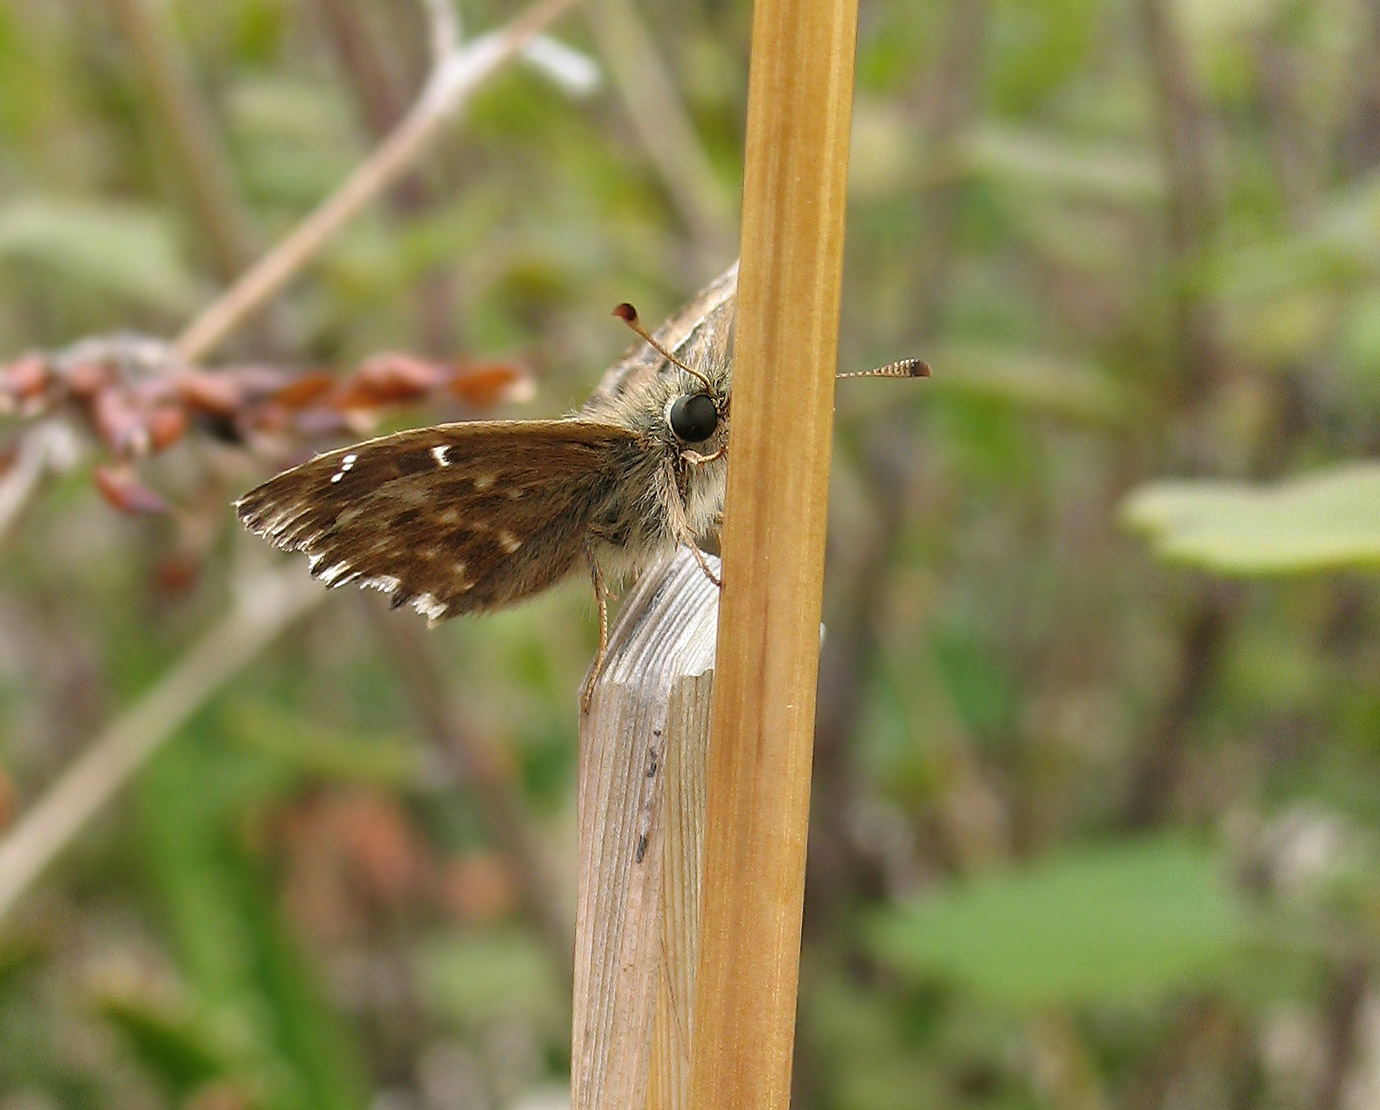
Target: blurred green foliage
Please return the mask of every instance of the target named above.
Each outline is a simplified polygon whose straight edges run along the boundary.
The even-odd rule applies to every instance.
[[[1374,965],[1380,942],[1380,606],[1375,587],[1380,409],[1380,11],[1354,0],[938,0],[862,6],[841,360],[846,369],[918,354],[935,366],[930,382],[841,385],[795,1101],[804,1108],[1357,1108],[1380,1104]],[[364,598],[337,594],[206,703],[0,925],[0,1109],[546,1107],[568,1069],[567,953],[534,918],[522,866],[506,853],[483,797],[437,737]],[[7,0],[0,8],[0,360],[114,329],[173,337],[224,283],[218,259],[253,256],[286,233],[361,161],[418,87],[427,63],[422,5],[371,0],[174,0],[145,6],[197,100],[223,197],[206,206],[116,0]],[[353,223],[218,359],[345,370],[378,351],[525,357],[541,380],[530,414],[568,410],[626,344],[606,309],[627,299],[657,318],[727,263],[736,229],[675,199],[611,78],[585,97],[520,64],[494,78],[403,185]],[[283,460],[198,431],[140,471],[177,509],[160,520],[117,515],[92,490],[93,446],[0,532],[0,831],[18,822],[93,738],[160,680],[276,558],[237,530],[228,502]],[[573,907],[574,692],[594,647],[593,604],[574,588],[499,617],[450,624],[427,639],[469,731],[484,740],[554,875],[553,902]],[[724,196],[738,191],[750,4],[715,2],[638,8]],[[576,13],[556,36],[603,65],[594,26]],[[464,4],[470,34],[512,18],[511,5]],[[27,428],[13,415],[0,424],[0,453]],[[410,423],[455,416],[439,408],[404,414]]]
[[[937,976],[958,980],[991,1001],[1020,1008],[1093,1003],[1139,1003],[1188,987],[1221,987],[1225,972],[1248,938],[1246,914],[1217,861],[1200,848],[1177,839],[1144,843],[1129,841],[1081,851],[1074,847],[1035,868],[1011,874],[991,873],[920,901],[906,913],[890,912],[879,922],[874,943],[881,960],[922,979]]]

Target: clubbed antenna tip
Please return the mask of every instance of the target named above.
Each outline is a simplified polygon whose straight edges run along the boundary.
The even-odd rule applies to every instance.
[[[703,373],[687,365],[652,336],[641,324],[636,309],[630,303],[622,302],[614,308],[612,314],[621,319],[640,337],[665,358],[700,381],[709,393],[714,393],[712,384]]]
[[[867,377],[927,378],[931,376],[931,369],[928,363],[921,359],[909,358],[896,361],[875,369],[865,371],[840,374],[836,376],[841,379]]]

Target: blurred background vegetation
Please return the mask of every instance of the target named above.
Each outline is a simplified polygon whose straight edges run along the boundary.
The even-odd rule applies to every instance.
[[[856,369],[914,353],[935,366],[929,383],[848,383],[840,397],[796,1079],[799,1108],[1371,1108],[1380,1104],[1380,596],[1380,250],[1380,6],[1372,0],[865,0],[861,20],[841,365]],[[565,1098],[574,847],[575,691],[596,643],[589,592],[572,586],[515,612],[426,632],[370,595],[301,593],[304,569],[241,533],[228,503],[278,466],[359,429],[246,431],[205,408],[146,460],[116,460],[87,408],[24,398],[24,354],[116,330],[169,338],[363,161],[420,89],[429,66],[426,6],[380,0],[4,0],[0,5],[0,350],[13,410],[0,421],[0,833],[21,829],[83,752],[139,735],[148,758],[98,771],[114,802],[76,823],[52,869],[0,892],[0,1108],[558,1108]],[[552,29],[559,48],[494,75],[402,182],[363,213],[204,365],[348,370],[389,349],[428,359],[522,359],[538,383],[534,400],[498,413],[554,415],[578,403],[626,341],[607,309],[627,298],[658,319],[733,258],[750,17],[747,0],[675,5],[589,0]],[[393,426],[474,413],[430,398],[387,416]],[[500,27],[516,6],[465,3],[467,34]]]

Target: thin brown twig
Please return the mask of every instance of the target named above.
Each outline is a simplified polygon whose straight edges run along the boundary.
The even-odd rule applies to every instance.
[[[1367,960],[1360,957],[1351,957],[1343,960],[1333,973],[1325,1019],[1326,1029],[1326,1064],[1314,1102],[1315,1110],[1337,1110],[1343,1103],[1347,1077],[1356,1053],[1365,1000],[1371,976]]]
[[[1179,407],[1191,414],[1221,380],[1225,371],[1224,346],[1215,306],[1188,280],[1208,249],[1216,209],[1215,192],[1209,171],[1208,140],[1204,113],[1170,9],[1162,0],[1140,0],[1139,13],[1158,103],[1163,154],[1168,176],[1168,241],[1177,281],[1174,296],[1176,355],[1180,387]],[[1150,827],[1165,816],[1181,776],[1188,733],[1203,694],[1216,675],[1239,610],[1233,599],[1210,586],[1199,589],[1185,624],[1186,644],[1173,687],[1142,741],[1132,772],[1124,819],[1130,828]],[[1199,470],[1203,460],[1189,459],[1188,466]]]
[[[186,328],[175,342],[175,354],[186,365],[200,361],[289,282],[353,216],[403,175],[482,82],[518,54],[545,27],[574,4],[577,0],[543,0],[497,35],[483,37],[455,50],[435,67],[412,109],[354,173],[327,199]]]
[[[1182,646],[1175,677],[1165,701],[1148,728],[1133,767],[1124,814],[1124,824],[1132,830],[1152,828],[1166,817],[1182,774],[1188,731],[1206,699],[1216,678],[1241,606],[1240,590],[1210,581],[1197,586],[1192,611],[1181,626],[1177,640]]]
[[[405,94],[399,89],[399,82],[380,49],[383,41],[366,22],[366,9],[351,0],[309,0],[336,56],[338,66],[348,77],[357,106],[372,136],[379,139],[394,128],[408,107]],[[415,173],[404,178],[398,188],[410,188],[416,180]]]
[[[1223,350],[1215,308],[1196,288],[1217,212],[1217,193],[1209,168],[1207,125],[1198,90],[1193,82],[1183,45],[1174,27],[1171,7],[1162,0],[1140,0],[1139,12],[1157,95],[1162,147],[1169,180],[1168,204],[1169,242],[1176,273],[1177,360],[1187,399],[1191,402],[1222,378]]]
[[[1301,94],[1307,81],[1291,51],[1268,33],[1260,32],[1252,38],[1263,108],[1262,119],[1265,139],[1274,164],[1276,180],[1285,202],[1285,213],[1298,224],[1320,191],[1325,160],[1318,156],[1324,152],[1315,130],[1301,108]]]
[[[0,920],[8,913],[31,884],[162,744],[172,737],[180,726],[268,644],[325,597],[327,592],[294,572],[261,576],[244,589],[231,613],[200,640],[147,692],[86,749],[0,842]]]
[[[1365,0],[1365,31],[1355,36],[1353,93],[1349,98],[1352,108],[1339,139],[1339,163],[1350,172],[1360,173],[1373,167],[1380,158],[1380,76],[1373,61],[1380,46],[1380,0]]]

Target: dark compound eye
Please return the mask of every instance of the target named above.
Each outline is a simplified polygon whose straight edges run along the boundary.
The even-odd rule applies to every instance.
[[[718,425],[719,417],[717,407],[711,397],[703,392],[681,396],[672,404],[669,414],[669,421],[672,431],[682,440],[688,442],[701,442],[713,434]]]

